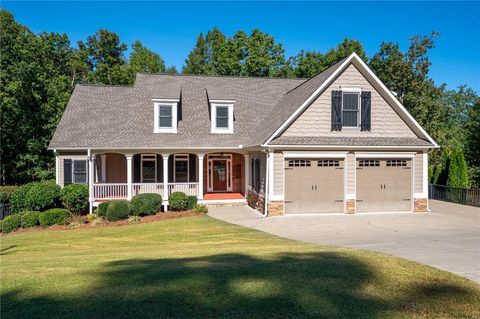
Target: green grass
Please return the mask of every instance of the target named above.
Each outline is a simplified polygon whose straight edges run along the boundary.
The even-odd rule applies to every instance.
[[[120,227],[22,233],[1,236],[1,318],[176,318],[424,318],[480,318],[480,285],[452,274],[398,258],[370,252],[305,244],[276,237],[252,230],[231,225],[206,217],[193,217]]]

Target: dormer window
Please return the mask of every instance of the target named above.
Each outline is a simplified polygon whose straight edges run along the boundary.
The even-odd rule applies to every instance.
[[[219,101],[217,102],[211,101],[211,116],[212,120],[211,127],[211,132],[214,133],[225,134],[229,134],[233,133],[233,105],[234,101]]]
[[[177,133],[177,110],[178,100],[155,99],[154,102],[154,133]]]

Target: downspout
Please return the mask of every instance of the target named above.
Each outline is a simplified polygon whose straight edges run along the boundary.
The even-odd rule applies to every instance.
[[[266,171],[265,190],[265,205],[263,215],[263,217],[267,217],[268,215],[268,207],[269,193],[270,173],[269,175],[270,170],[269,168],[271,159],[270,157],[270,153],[268,150],[264,150],[264,151],[266,154]]]

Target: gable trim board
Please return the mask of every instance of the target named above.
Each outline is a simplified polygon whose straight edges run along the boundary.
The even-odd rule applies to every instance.
[[[327,88],[339,74],[340,75],[352,62],[367,79],[372,81],[379,86],[382,92],[378,92],[383,96],[384,95],[389,99],[386,99],[388,103],[414,132],[417,136],[421,136],[430,142],[433,146],[433,148],[439,148],[438,144],[433,139],[418,123],[392,93],[380,80],[358,55],[356,53],[352,53],[330,76],[327,80],[322,83],[319,88],[304,101],[291,115],[261,146],[270,146],[269,144],[274,138],[278,137],[292,124],[323,90]]]

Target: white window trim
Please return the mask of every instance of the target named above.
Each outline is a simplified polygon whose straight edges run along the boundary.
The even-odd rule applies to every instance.
[[[355,130],[360,128],[361,114],[361,89],[357,88],[342,88],[342,128]],[[355,94],[355,92],[358,96],[358,102],[357,119],[357,126],[346,126],[344,123],[343,113],[344,111],[344,94]],[[346,111],[348,112],[352,112],[354,111],[348,110]]]
[[[222,134],[233,134],[233,103],[211,103],[211,111],[212,115],[211,126],[211,133]],[[216,121],[216,117],[217,107],[228,107],[228,128],[217,128]]]
[[[154,133],[177,133],[177,123],[178,119],[177,114],[178,102],[176,101],[155,101],[154,104]],[[160,112],[160,107],[162,106],[170,106],[172,109],[172,126],[170,127],[160,127],[160,122],[159,118]]]
[[[190,179],[189,158],[190,157],[189,154],[174,154],[173,170],[174,170],[173,176],[174,182],[174,183],[178,182],[176,180],[176,162],[179,161],[186,161],[187,163],[187,182],[185,183],[190,183]]]
[[[141,157],[141,166],[140,173],[141,183],[144,183],[143,172],[143,162],[146,161],[153,161],[155,164],[155,180],[152,182],[150,183],[157,183],[158,178],[157,173],[157,159],[155,154],[142,154]]]
[[[70,159],[72,163],[71,174],[71,184],[89,184],[89,172],[88,159]],[[80,183],[75,180],[75,162],[83,162],[81,161],[86,162],[85,170],[86,168],[86,179],[85,183]]]

